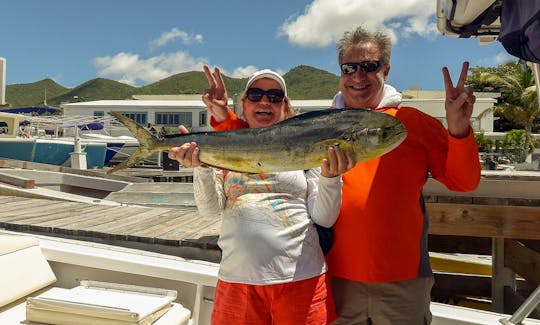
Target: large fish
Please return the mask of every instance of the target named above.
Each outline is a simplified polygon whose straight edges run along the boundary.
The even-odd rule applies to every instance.
[[[186,134],[180,134],[158,138],[129,118],[117,112],[109,113],[124,124],[139,141],[139,147],[133,154],[120,164],[114,167],[110,172],[133,166],[151,154],[162,152],[189,142],[196,142],[200,148],[199,159],[205,164],[229,170],[248,173],[264,173],[307,169],[320,166],[323,158],[327,157],[328,146],[339,146],[341,150],[354,152],[357,162],[368,160],[383,155],[397,146],[405,139],[407,132],[402,123],[395,117],[369,109],[328,109],[302,114],[265,128],[240,129],[220,132],[201,132]]]

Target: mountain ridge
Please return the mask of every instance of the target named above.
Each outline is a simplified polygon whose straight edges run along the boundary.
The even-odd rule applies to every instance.
[[[209,87],[203,71],[191,71],[176,74],[142,87],[137,87],[106,78],[96,78],[85,82],[73,88],[67,88],[48,78],[33,83],[6,85],[6,101],[12,108],[46,106],[59,107],[60,103],[68,102],[106,100],[120,100],[131,99],[133,95],[200,94]],[[283,76],[287,83],[288,94],[291,99],[331,99],[338,90],[339,86],[339,76],[317,68],[305,65],[300,65],[287,72]],[[248,78],[234,78],[223,75],[223,79],[227,88],[229,97],[233,94],[242,92]]]

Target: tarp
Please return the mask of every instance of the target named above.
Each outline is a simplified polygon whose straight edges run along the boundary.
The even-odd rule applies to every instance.
[[[103,124],[98,122],[93,122],[89,123],[81,124],[69,123],[65,123],[60,126],[62,128],[70,128],[77,127],[81,129],[82,130],[100,130],[104,128]]]
[[[4,112],[13,113],[18,113],[29,114],[33,113],[38,115],[42,115],[46,113],[53,114],[57,113],[60,109],[49,107],[25,107],[23,108],[12,108],[4,109],[0,110],[0,111]]]
[[[530,62],[540,63],[540,0],[508,0],[503,2],[501,10],[501,27],[500,34],[498,39],[509,54]]]

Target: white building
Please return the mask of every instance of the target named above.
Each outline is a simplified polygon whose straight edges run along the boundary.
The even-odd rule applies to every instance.
[[[181,123],[193,132],[211,130],[209,123],[209,116],[205,104],[200,100],[101,100],[97,101],[70,103],[60,104],[65,117],[89,116],[102,117],[112,111],[123,113],[134,120],[138,123],[145,126],[150,123],[156,127],[164,126],[176,128]]]
[[[137,122],[142,125],[152,124],[157,127],[164,126],[175,128],[181,123],[194,132],[211,130],[209,123],[209,115],[205,106],[201,99],[169,100],[160,100],[142,99],[140,100],[106,100],[60,104],[66,117],[87,116],[104,116],[111,111],[122,112]],[[477,96],[471,120],[475,132],[493,132],[493,113],[488,113],[481,116],[481,113],[493,107],[497,100],[493,98],[485,98]],[[415,98],[403,99],[402,105],[414,107],[440,120],[446,126],[445,112],[443,96],[438,98]],[[291,105],[300,113],[328,108],[332,105],[330,98],[320,100],[291,100]],[[234,105],[233,100],[229,100],[229,106],[234,108],[236,114],[241,115],[240,105]]]

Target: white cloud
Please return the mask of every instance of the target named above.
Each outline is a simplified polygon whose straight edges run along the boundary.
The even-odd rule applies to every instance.
[[[506,52],[501,52],[496,55],[492,57],[484,58],[480,60],[478,60],[477,65],[480,66],[490,67],[491,66],[496,66],[507,63],[512,62],[514,62],[518,60],[517,58],[511,55]]]
[[[112,56],[94,58],[94,64],[98,70],[98,76],[108,78],[132,85],[148,84],[160,80],[177,73],[191,71],[202,71],[202,66],[208,62],[205,58],[197,58],[191,57],[188,53],[181,51],[173,53],[163,54],[145,59],[140,58],[138,54],[128,53],[122,52]]]
[[[400,36],[405,37],[416,35],[429,38],[434,37],[437,33],[436,25],[433,19],[430,23],[430,18],[436,10],[436,1],[432,0],[315,0],[306,7],[303,14],[291,17],[280,27],[279,34],[286,36],[291,44],[308,47],[324,47],[335,44],[342,36],[344,31],[351,30],[361,24],[368,29],[384,29],[388,31],[395,42]]]
[[[175,40],[180,39],[183,44],[189,44],[193,42],[202,43],[204,37],[200,34],[190,34],[175,27],[170,30],[171,31],[163,32],[160,37],[149,42],[151,48],[155,49],[156,48],[164,46],[169,43]]]
[[[518,59],[515,57],[511,55],[506,52],[501,52],[494,57],[494,61],[496,65],[499,65],[507,63],[512,61],[513,62],[517,61]]]
[[[231,77],[236,78],[246,78],[259,69],[258,67],[251,65],[247,65],[249,66],[239,67],[235,68],[231,73],[229,73],[225,71],[224,74]]]
[[[246,78],[248,77],[256,71],[260,70],[261,69],[257,67],[252,65],[247,65],[249,66],[239,67],[235,68],[232,72],[228,72],[227,70],[221,69],[222,73],[227,76],[235,78]],[[282,75],[283,75],[287,72],[282,69],[271,69]]]

